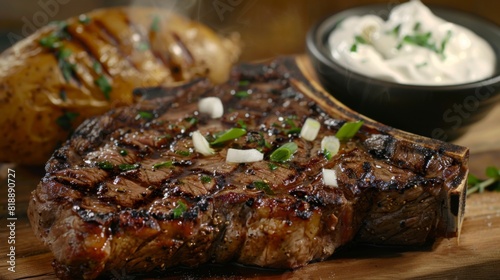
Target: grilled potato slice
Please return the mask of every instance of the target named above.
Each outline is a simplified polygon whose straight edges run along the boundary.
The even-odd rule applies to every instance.
[[[103,113],[111,108],[133,103],[133,88],[178,84],[200,77],[207,77],[217,84],[227,79],[232,65],[238,58],[240,49],[236,37],[223,38],[201,24],[182,17],[170,11],[141,7],[124,7],[98,10],[47,26],[14,45],[0,55],[0,162],[14,162],[24,164],[40,164],[45,162],[53,152],[84,119]]]

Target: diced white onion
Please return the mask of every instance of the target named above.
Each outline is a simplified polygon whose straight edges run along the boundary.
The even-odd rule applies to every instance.
[[[320,129],[320,123],[316,120],[311,118],[307,118],[301,130],[300,134],[301,138],[302,138],[308,141],[312,141],[315,140]]]
[[[321,151],[322,151],[326,150],[330,152],[331,156],[335,156],[338,152],[340,147],[340,142],[338,138],[334,136],[326,136],[322,139],[321,144]]]
[[[194,131],[192,135],[193,144],[196,151],[206,156],[214,154],[214,150],[210,147],[210,145],[203,135],[198,131]]]
[[[330,169],[323,169],[322,171],[323,177],[323,181],[326,186],[338,187],[337,178],[335,171],[336,170]]]
[[[202,98],[198,103],[198,108],[200,113],[204,113],[210,115],[210,117],[214,119],[222,117],[224,110],[222,102],[218,97],[205,97],[207,98]]]
[[[239,149],[234,149],[230,148],[227,153],[226,160],[226,162],[238,163],[242,163],[255,162],[263,160],[263,156],[264,156],[262,153],[255,149],[249,149],[245,150]]]

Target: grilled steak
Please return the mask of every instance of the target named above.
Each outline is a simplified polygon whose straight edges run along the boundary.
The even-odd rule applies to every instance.
[[[215,86],[205,79],[178,88],[137,90],[144,100],[131,107],[119,108],[83,123],[64,146],[55,152],[46,165],[46,175],[33,193],[29,208],[29,216],[35,233],[54,252],[54,267],[59,278],[68,279],[91,279],[115,269],[131,273],[181,265],[194,266],[208,262],[231,262],[275,268],[295,268],[330,257],[338,247],[350,242],[364,242],[382,245],[419,245],[439,237],[458,236],[463,213],[465,177],[468,151],[464,148],[398,131],[373,122],[343,107],[305,77],[293,58],[282,58],[269,64],[240,65],[227,83]],[[342,142],[338,153],[330,159],[320,147],[323,136],[334,135],[345,122],[362,119],[366,122],[352,139]],[[223,132],[235,127],[245,129],[244,135],[212,146],[216,154],[205,156],[193,149],[192,133],[198,130],[211,141]],[[229,148],[261,150],[264,160],[248,163],[233,163],[225,161]],[[224,116],[214,119],[198,110],[198,101],[205,97],[220,97],[224,106]],[[316,140],[306,141],[297,132],[308,117],[320,121],[321,127]],[[288,141],[299,147],[289,160],[275,163],[269,155]],[[335,170],[338,186],[326,185],[322,176],[322,168]]]

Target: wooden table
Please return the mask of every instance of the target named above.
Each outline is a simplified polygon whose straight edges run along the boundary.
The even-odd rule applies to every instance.
[[[168,279],[241,279],[245,278],[262,279],[350,279],[368,278],[373,279],[401,278],[450,279],[491,279],[500,277],[500,193],[471,194],[467,202],[465,219],[459,244],[457,239],[440,240],[430,247],[414,250],[399,250],[383,248],[354,248],[340,252],[328,261],[312,264],[294,271],[277,271],[250,269],[234,265],[224,266],[206,266],[196,269],[179,269],[170,271],[161,278]],[[0,169],[0,198],[2,209],[0,220],[0,279],[54,279],[55,275],[51,267],[52,255],[35,237],[31,229],[26,213],[30,193],[43,175],[43,166],[34,167],[12,166],[3,165]],[[467,135],[454,142],[470,148],[470,171],[484,178],[484,169],[490,165],[500,165],[500,103],[485,119],[472,127]],[[8,271],[7,255],[9,230],[6,225],[7,221],[6,211],[7,189],[6,174],[9,167],[16,171],[16,220],[15,236],[16,272]],[[115,279],[142,279],[138,276],[127,277],[117,272]]]

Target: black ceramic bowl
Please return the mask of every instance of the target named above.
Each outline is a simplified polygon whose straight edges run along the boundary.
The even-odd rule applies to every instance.
[[[483,118],[494,106],[500,98],[500,28],[494,24],[469,14],[445,8],[430,7],[434,14],[451,22],[459,24],[471,30],[489,42],[493,48],[496,55],[496,70],[494,76],[480,81],[458,85],[442,86],[429,86],[407,85],[384,81],[359,74],[348,69],[334,61],[327,46],[329,34],[335,29],[337,23],[347,17],[355,15],[377,14],[383,18],[388,16],[391,8],[387,5],[371,5],[354,8],[340,12],[329,17],[316,24],[309,32],[307,36],[307,49],[318,76],[324,87],[337,99],[354,110],[380,122],[397,128],[418,134],[442,140],[449,141],[463,135],[471,124]]]

